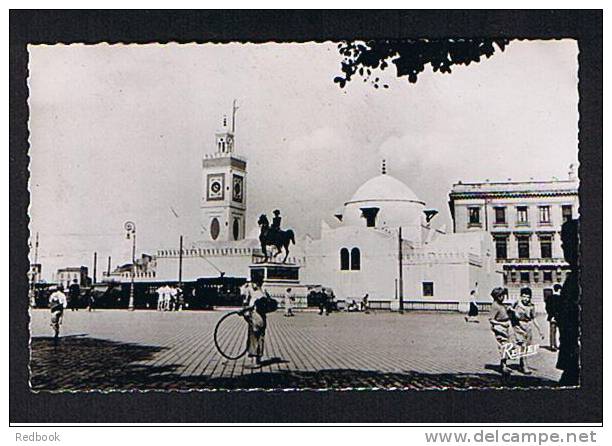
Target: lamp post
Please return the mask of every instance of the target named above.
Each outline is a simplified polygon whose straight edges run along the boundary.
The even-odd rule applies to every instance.
[[[128,308],[129,312],[134,310],[134,289],[135,267],[135,262],[136,240],[136,228],[135,224],[131,221],[127,221],[124,225],[124,229],[126,230],[126,239],[132,239],[132,262],[131,273],[130,290]]]

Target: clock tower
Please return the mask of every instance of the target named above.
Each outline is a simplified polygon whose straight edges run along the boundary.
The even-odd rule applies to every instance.
[[[215,152],[204,155],[202,163],[203,174],[202,181],[202,194],[201,199],[202,227],[207,240],[212,241],[237,241],[245,238],[246,190],[246,159],[234,154],[235,142],[234,135],[236,106],[234,100],[231,128],[228,127],[227,117],[223,117],[222,128],[215,133]]]

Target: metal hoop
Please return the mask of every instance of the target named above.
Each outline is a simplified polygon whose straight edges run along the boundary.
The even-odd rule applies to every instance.
[[[240,315],[241,311],[233,311],[224,315],[217,323],[215,327],[214,334],[214,343],[217,350],[221,355],[227,359],[232,360],[237,360],[243,357],[246,353],[248,349],[248,343],[245,343],[244,349],[242,350],[240,354],[235,356],[231,356],[227,354],[223,351],[219,345],[218,338],[217,340],[218,332],[219,328],[221,325],[228,317],[236,315]]]

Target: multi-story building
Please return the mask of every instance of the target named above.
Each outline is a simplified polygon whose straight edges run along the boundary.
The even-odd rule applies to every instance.
[[[89,286],[88,269],[86,266],[81,266],[79,267],[68,267],[57,270],[56,277],[56,282],[63,285],[65,287],[69,287],[73,282],[76,278],[78,284],[81,286]]]
[[[521,287],[530,287],[533,292],[533,299],[540,311],[543,307],[543,299],[546,294],[551,293],[555,283],[562,284],[568,271],[564,260],[561,246],[560,233],[563,222],[569,219],[578,218],[578,181],[572,167],[568,179],[544,181],[460,183],[454,184],[449,195],[449,204],[453,222],[453,230],[457,233],[484,230],[491,234],[494,242],[497,262],[503,266],[504,281],[511,299],[518,297]]]
[[[146,254],[142,254],[140,258],[135,259],[134,266],[132,263],[128,263],[118,266],[112,272],[103,272],[102,276],[103,276],[102,282],[118,282],[131,280],[131,275],[134,274],[135,281],[144,282],[156,279],[156,263],[153,256]]]

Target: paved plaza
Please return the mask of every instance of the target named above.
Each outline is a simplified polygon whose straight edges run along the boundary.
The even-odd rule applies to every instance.
[[[496,344],[485,315],[480,316],[480,323],[466,323],[462,315],[453,313],[408,313],[403,315],[387,312],[367,313],[334,313],[325,317],[312,312],[302,312],[291,318],[285,318],[280,311],[270,316],[266,338],[266,356],[270,360],[260,368],[252,368],[247,357],[233,362],[219,355],[214,346],[212,332],[223,311],[162,313],[151,311],[110,310],[66,312],[59,345],[54,348],[48,310],[31,310],[31,386],[36,391],[246,389],[335,389],[358,388],[409,389],[555,386],[561,374],[554,366],[557,354],[542,347],[531,359],[533,374],[527,377],[516,370],[504,381],[498,371],[498,354]],[[547,330],[547,322],[541,317],[540,325]]]

